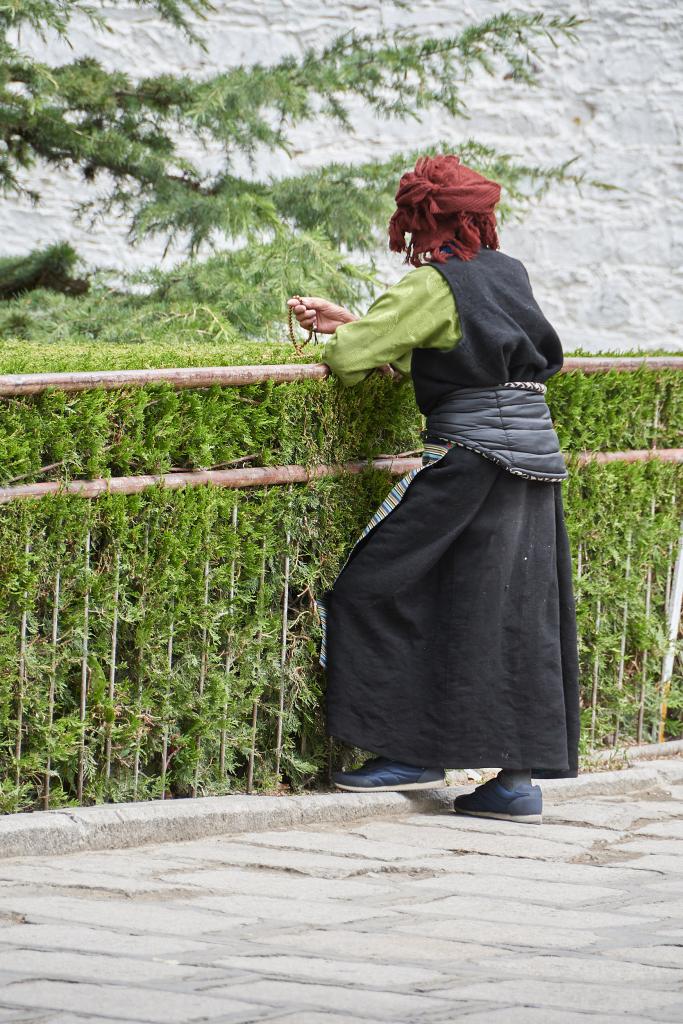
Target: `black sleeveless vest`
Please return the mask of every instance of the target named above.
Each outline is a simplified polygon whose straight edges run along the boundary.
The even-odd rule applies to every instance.
[[[558,482],[567,478],[567,469],[546,401],[544,382],[562,367],[563,357],[560,339],[535,302],[526,270],[520,262],[494,250],[482,249],[471,262],[452,257],[444,264],[431,264],[446,278],[455,296],[463,338],[450,350],[413,349],[410,367],[418,405],[427,418],[422,438],[447,440],[476,451],[516,475],[539,481]]]
[[[562,367],[563,359],[562,347],[558,335],[541,311],[534,297],[526,270],[521,262],[496,250],[482,248],[471,261],[462,261],[455,255],[442,264],[434,263],[430,265],[445,277],[453,292],[461,326],[462,337],[451,350],[412,349],[411,371],[418,407],[426,415],[448,394],[459,387],[486,387],[512,381],[545,381]]]

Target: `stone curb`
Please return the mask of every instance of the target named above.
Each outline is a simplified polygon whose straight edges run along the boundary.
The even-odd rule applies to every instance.
[[[598,762],[604,763],[624,761],[628,764],[639,761],[665,757],[677,756],[683,753],[683,740],[672,740],[656,743],[598,751],[593,755],[593,759]]]
[[[444,789],[420,791],[413,794],[393,793],[357,794],[345,792],[290,796],[229,796],[105,805],[10,815],[0,819],[0,858],[64,854],[87,850],[118,849],[157,843],[192,840],[213,836],[325,823],[341,823],[362,818],[436,812],[449,809],[454,796],[470,788],[461,786]],[[583,775],[570,780],[544,780],[543,786],[545,802],[553,804],[590,796],[638,793],[677,782],[683,783],[683,759],[654,762],[646,766]]]

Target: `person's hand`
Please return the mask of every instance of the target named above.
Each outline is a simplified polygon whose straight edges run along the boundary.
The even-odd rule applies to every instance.
[[[377,372],[388,377],[393,380],[402,378],[403,374],[396,370],[388,363],[387,363],[377,367]]]
[[[307,330],[313,330],[325,334],[333,334],[340,325],[357,319],[350,311],[321,297],[305,297],[297,296],[289,299],[287,305],[291,307],[300,325]]]

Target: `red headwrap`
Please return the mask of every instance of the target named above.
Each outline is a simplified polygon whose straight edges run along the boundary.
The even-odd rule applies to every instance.
[[[456,155],[419,158],[414,170],[403,175],[400,180],[396,198],[397,209],[391,219],[389,227],[390,250],[406,253],[406,261],[418,267],[424,261],[419,258],[428,252],[432,261],[445,262],[446,257],[439,250],[447,243],[462,260],[472,259],[482,246],[499,249],[494,208],[500,198],[501,186],[462,164]],[[406,243],[405,234],[410,233],[410,241]]]

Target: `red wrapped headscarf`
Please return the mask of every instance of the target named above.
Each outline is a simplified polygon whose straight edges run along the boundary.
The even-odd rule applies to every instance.
[[[447,257],[439,251],[447,243],[462,260],[471,260],[482,246],[499,249],[494,208],[500,198],[501,186],[462,164],[455,154],[419,158],[413,171],[401,176],[396,197],[397,208],[390,221],[389,230],[390,250],[406,253],[406,261],[417,267],[426,261],[420,257],[429,254],[428,261],[445,262]],[[405,236],[408,232],[411,237],[407,243]]]

